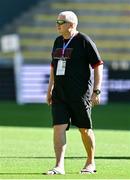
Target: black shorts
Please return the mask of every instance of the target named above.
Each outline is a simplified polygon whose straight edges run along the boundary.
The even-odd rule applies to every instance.
[[[85,128],[90,129],[92,128],[91,111],[91,107],[89,102],[83,101],[82,100],[80,101],[66,103],[62,102],[52,103],[52,109],[53,125],[69,124],[67,129],[69,129],[69,125],[71,124],[77,126],[79,128]]]

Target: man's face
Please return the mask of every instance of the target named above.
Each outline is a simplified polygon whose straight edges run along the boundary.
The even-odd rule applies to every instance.
[[[71,29],[72,23],[66,21],[64,16],[58,16],[56,23],[57,28],[58,32],[62,35],[67,34],[65,33],[69,32],[70,27]]]

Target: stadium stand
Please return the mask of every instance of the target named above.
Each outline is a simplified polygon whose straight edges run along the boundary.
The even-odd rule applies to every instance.
[[[130,47],[130,23],[129,19],[130,15],[130,7],[129,0],[79,0],[81,1],[75,0],[65,1],[51,0],[47,1],[41,0],[38,4],[33,6],[26,12],[25,12],[13,22],[1,31],[1,37],[3,34],[16,33],[20,36],[21,42],[21,49],[26,63],[27,62],[50,62],[51,58],[51,50],[53,43],[53,41],[57,34],[55,27],[55,23],[56,17],[59,12],[63,10],[72,10],[77,13],[80,22],[78,27],[79,31],[83,32],[87,34],[95,41],[103,59],[106,61],[119,61],[124,60],[129,61],[130,59],[129,51]],[[0,59],[13,59],[13,53],[4,54],[0,51]]]
[[[34,1],[30,0],[22,1],[13,0],[13,4],[12,1],[6,0],[0,0],[0,25],[1,29],[3,25],[4,26],[9,23],[10,24],[13,20],[15,18],[18,16],[19,16],[26,11],[28,11],[29,8],[33,5],[37,4],[40,0],[32,0]]]

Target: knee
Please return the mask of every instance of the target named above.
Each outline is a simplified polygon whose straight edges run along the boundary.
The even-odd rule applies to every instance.
[[[80,128],[79,129],[79,130],[82,135],[85,134],[89,135],[91,133],[92,129]]]
[[[83,134],[87,132],[89,130],[85,128],[79,128],[80,133]]]
[[[65,133],[67,128],[68,124],[65,124],[61,125],[54,125],[53,129],[54,127],[54,132],[55,134],[59,134],[60,135]]]

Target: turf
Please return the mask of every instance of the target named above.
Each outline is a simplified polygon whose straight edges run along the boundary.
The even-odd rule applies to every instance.
[[[72,179],[130,179],[130,135],[129,126],[130,128],[129,104],[112,104],[105,106],[99,106],[93,110],[93,115],[96,139],[96,157],[95,157],[97,168],[97,173],[93,175],[80,175],[79,172],[83,165],[86,159],[85,155],[85,151],[81,142],[80,135],[77,129],[72,127],[67,133],[67,139],[68,145],[65,160],[66,175],[60,175],[52,176],[42,175],[42,173],[52,168],[55,162],[52,139],[53,133],[51,128],[51,122],[50,109],[45,105],[28,105],[18,106],[14,103],[2,103],[0,106],[1,111],[0,120],[0,178],[3,179]]]

